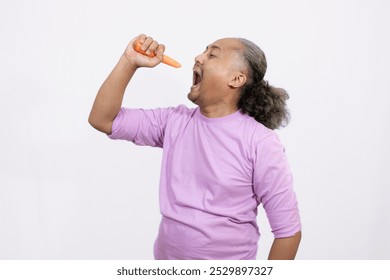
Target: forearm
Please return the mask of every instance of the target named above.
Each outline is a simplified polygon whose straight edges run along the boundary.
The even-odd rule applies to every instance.
[[[98,130],[110,134],[111,132],[111,126],[121,107],[125,91],[127,86],[134,74],[137,68],[124,54],[100,88],[96,97],[88,120],[91,125]]]
[[[301,237],[301,233],[299,230],[294,236],[286,238],[276,238],[273,243],[268,257],[269,260],[293,260],[295,257],[300,243]]]

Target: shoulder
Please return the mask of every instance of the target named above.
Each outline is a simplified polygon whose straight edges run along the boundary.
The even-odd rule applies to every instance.
[[[266,126],[261,123],[257,121],[252,117],[242,112],[241,116],[242,122],[246,131],[246,133],[249,137],[248,138],[252,145],[261,142],[265,139],[269,137],[277,137],[277,135],[275,131],[266,127]]]
[[[175,107],[171,107],[175,114],[182,115],[192,115],[192,113],[197,109],[195,108],[190,108],[185,105],[181,104]]]
[[[252,160],[261,154],[266,153],[272,153],[273,151],[277,151],[284,152],[284,147],[280,140],[278,135],[276,131],[268,128],[262,124],[258,122],[253,118],[245,114],[243,117],[245,126],[245,134],[249,136],[246,139]]]
[[[189,108],[184,105],[177,105],[179,106],[163,107],[159,107],[151,109],[139,108],[141,109],[130,109],[126,108],[124,109],[128,112],[134,112],[151,119],[155,118],[166,121],[170,121],[180,119],[184,117],[191,115],[194,110],[194,109]]]
[[[173,107],[166,108],[166,110],[168,110],[169,119],[173,121],[176,120],[184,120],[188,119],[192,117],[196,109],[197,108],[190,108],[185,105],[181,104],[180,105]]]

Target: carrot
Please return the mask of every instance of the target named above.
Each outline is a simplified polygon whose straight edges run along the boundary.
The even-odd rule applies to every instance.
[[[171,66],[177,68],[181,67],[181,64],[172,58],[166,55],[163,55],[163,59],[162,61],[163,63]],[[153,57],[155,57],[155,53],[150,53],[152,54],[147,55],[146,52],[141,49],[142,44],[137,40],[134,44],[134,48],[136,51],[140,53],[148,56],[152,58]]]

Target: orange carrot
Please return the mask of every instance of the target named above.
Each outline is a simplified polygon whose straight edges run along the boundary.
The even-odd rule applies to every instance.
[[[181,67],[181,64],[172,58],[166,55],[163,55],[163,59],[162,61],[163,63],[171,66],[177,68]],[[146,52],[141,49],[142,44],[137,40],[134,44],[134,49],[138,52],[142,54],[146,55],[152,58],[156,56],[155,53],[150,53],[152,54],[147,55]]]

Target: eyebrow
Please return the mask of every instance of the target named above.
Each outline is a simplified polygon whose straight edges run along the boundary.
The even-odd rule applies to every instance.
[[[212,46],[207,46],[206,49],[207,51],[210,47],[212,49],[216,49],[220,51],[221,51],[221,48],[215,45],[210,45]]]

